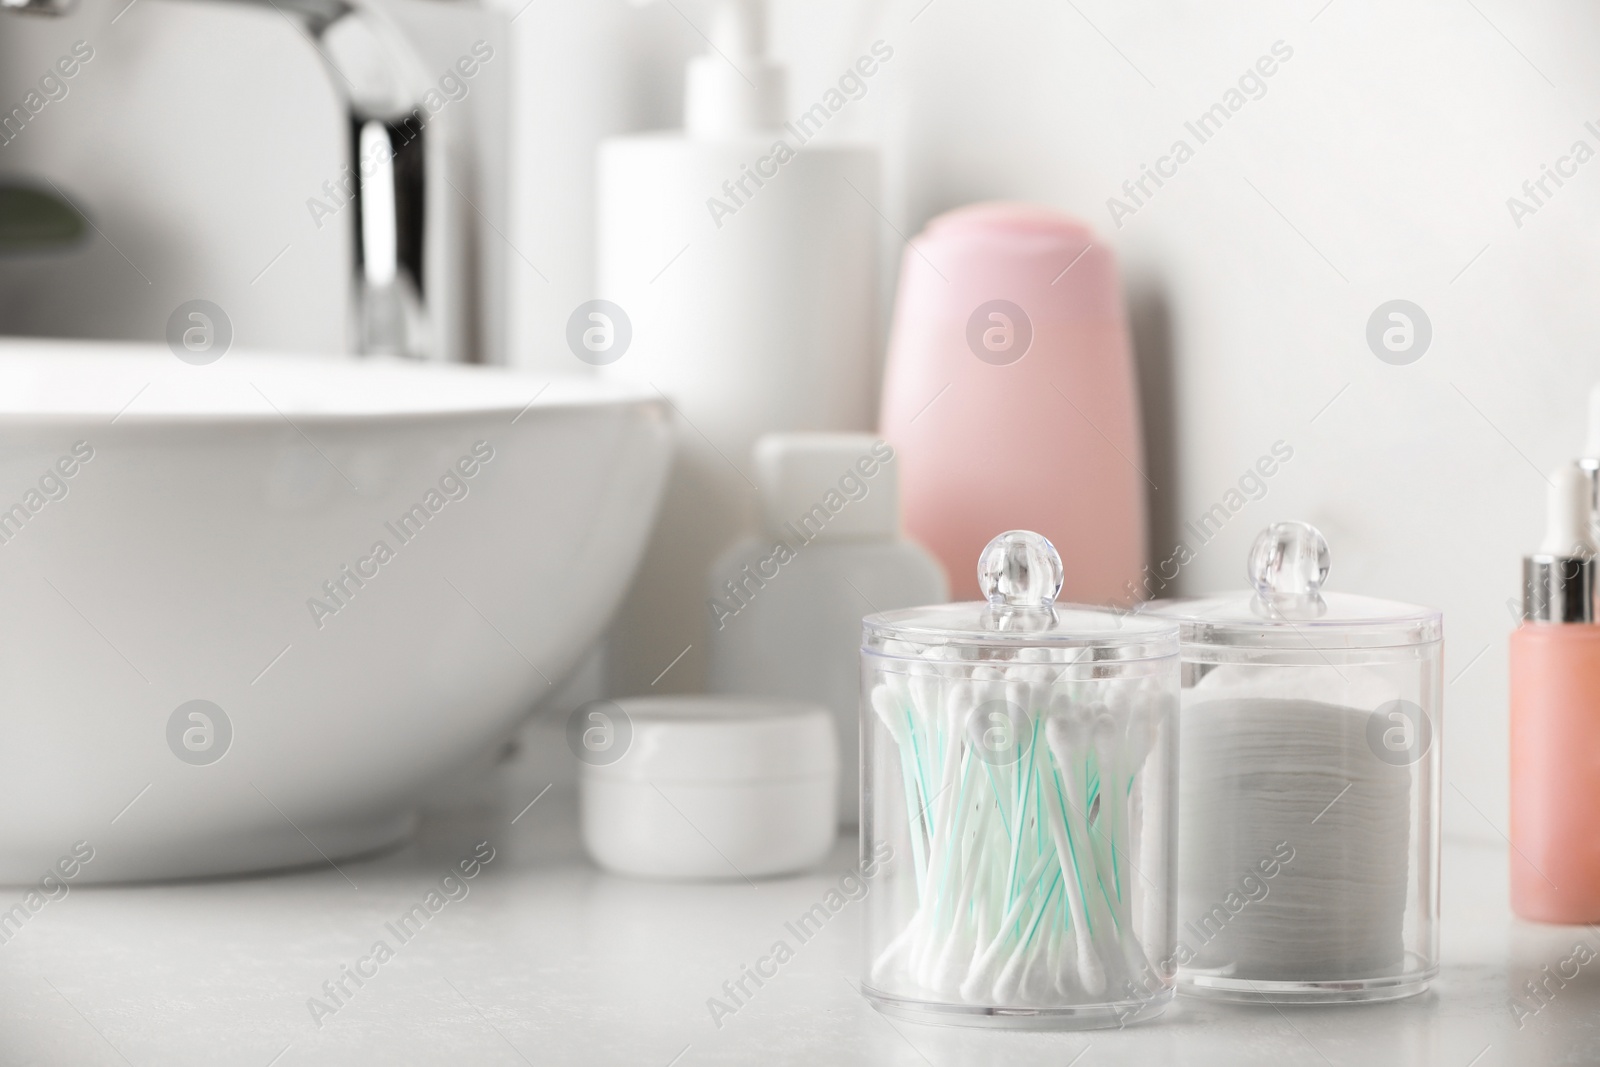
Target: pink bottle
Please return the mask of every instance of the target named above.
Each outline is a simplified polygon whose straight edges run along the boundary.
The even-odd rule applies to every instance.
[[[882,431],[899,456],[904,520],[908,534],[943,562],[956,599],[976,599],[979,592],[969,563],[995,535],[1010,529],[1036,529],[1057,545],[1066,570],[1061,599],[1093,603],[1126,602],[1144,564],[1146,540],[1145,475],[1133,364],[1115,260],[1085,225],[1041,206],[986,202],[936,217],[906,250],[883,392]]]
[[[1546,539],[1539,552],[1524,559],[1524,622],[1510,638],[1510,781],[1511,905],[1523,919],[1556,924],[1600,923],[1600,740],[1600,629],[1595,616],[1596,544],[1590,526],[1590,483],[1575,466],[1552,473]]]

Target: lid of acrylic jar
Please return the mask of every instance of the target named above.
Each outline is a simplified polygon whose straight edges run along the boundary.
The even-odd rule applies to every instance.
[[[826,708],[809,703],[750,697],[694,695],[626,698],[589,704],[574,716],[576,737],[569,737],[576,751],[594,752],[593,758],[583,757],[585,776],[598,779],[686,785],[753,784],[800,779],[835,778],[840,770],[834,715]],[[594,732],[595,744],[586,743],[588,732]]]
[[[1326,540],[1315,527],[1298,521],[1272,524],[1258,536],[1249,554],[1248,571],[1254,590],[1195,599],[1152,601],[1141,608],[1141,616],[1174,620],[1180,623],[1183,645],[1220,646],[1310,652],[1344,649],[1372,649],[1405,647],[1437,643],[1442,637],[1442,613],[1436,609],[1358,595],[1321,592],[1331,564]]]
[[[1009,531],[994,538],[981,555],[977,575],[986,600],[915,608],[872,614],[863,619],[865,648],[875,654],[908,659],[962,661],[993,659],[1019,659],[1041,663],[1079,663],[1152,660],[1176,656],[1178,649],[1178,628],[1176,622],[1106,609],[1054,603],[1063,581],[1062,562],[1053,545],[1041,535],[1028,531]]]

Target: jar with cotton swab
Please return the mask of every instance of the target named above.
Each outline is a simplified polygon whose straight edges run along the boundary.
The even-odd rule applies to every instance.
[[[1249,557],[1250,591],[1201,599],[1151,603],[1144,613],[1180,622],[1183,648],[1177,955],[1181,993],[1229,1000],[1306,1004],[1391,1000],[1423,992],[1438,971],[1440,734],[1442,702],[1442,615],[1435,609],[1321,589],[1331,566],[1323,534],[1304,522],[1274,524],[1257,537]]]
[[[880,1011],[911,1020],[1027,1029],[1072,1029],[1123,1025],[1159,1015],[1172,998],[1179,661],[1176,623],[1055,602],[1064,572],[1056,549],[1040,534],[1014,530],[991,540],[978,563],[983,601],[879,613],[864,619],[862,714],[862,851],[877,862],[866,903],[862,991]]]

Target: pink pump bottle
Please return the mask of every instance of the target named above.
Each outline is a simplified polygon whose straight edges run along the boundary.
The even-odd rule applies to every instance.
[[[1595,621],[1596,546],[1590,526],[1590,482],[1576,466],[1553,474],[1546,539],[1539,552],[1524,559],[1524,621],[1510,639],[1511,903],[1516,915],[1532,921],[1567,924],[1600,922],[1600,752],[1600,627]]]
[[[1145,476],[1134,368],[1115,260],[1084,224],[1040,206],[989,202],[956,210],[932,220],[904,255],[883,394],[881,430],[898,455],[906,532],[943,562],[957,600],[980,596],[970,563],[995,535],[1009,529],[1035,529],[1058,546],[1066,570],[1061,599],[1089,603],[1126,602],[1141,571],[1146,549]]]

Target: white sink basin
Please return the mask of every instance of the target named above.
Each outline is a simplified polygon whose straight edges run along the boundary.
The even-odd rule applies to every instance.
[[[664,484],[671,449],[666,404],[651,396],[598,379],[555,379],[483,368],[229,356],[210,366],[189,366],[157,347],[6,340],[0,352],[0,882],[34,882],[85,841],[94,859],[77,867],[75,882],[197,876],[333,861],[403,839],[422,788],[504,737],[578,661],[611,616],[637,563]]]

